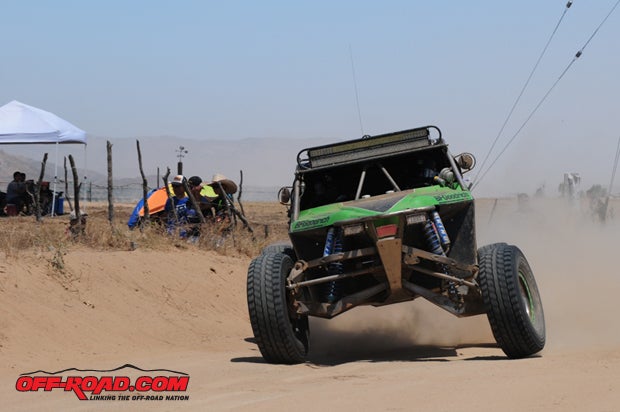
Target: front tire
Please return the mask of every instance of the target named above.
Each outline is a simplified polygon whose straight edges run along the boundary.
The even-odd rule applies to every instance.
[[[296,260],[296,256],[293,248],[291,243],[287,241],[280,241],[282,242],[277,242],[269,245],[264,248],[261,252],[261,254],[272,253],[283,253],[287,255],[294,261]]]
[[[531,269],[521,250],[515,246],[501,243],[479,248],[479,282],[488,317],[493,334],[499,346],[509,358],[521,358],[529,356],[542,350],[546,340],[546,334],[543,307],[537,286]]]
[[[308,342],[309,326],[307,316],[296,315],[292,307],[292,297],[285,287],[286,279],[293,266],[293,261],[286,253],[265,252],[254,259],[249,266],[247,284],[247,295],[249,315],[254,335],[260,351],[266,361],[271,363],[292,364],[304,362],[308,351]]]

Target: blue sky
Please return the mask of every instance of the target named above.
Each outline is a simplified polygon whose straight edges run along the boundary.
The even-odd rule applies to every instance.
[[[4,0],[0,5],[3,62],[0,66],[0,105],[15,99],[57,114],[93,135],[109,137],[139,137],[169,135],[198,139],[236,139],[258,137],[313,137],[347,139],[434,123],[442,129],[454,152],[471,151],[482,161],[565,7],[567,1],[388,1],[132,1]],[[620,10],[614,12],[498,163],[496,184],[519,170],[527,179],[549,174],[557,181],[563,171],[577,171],[607,183],[620,130],[620,49]],[[503,147],[618,0],[575,1],[568,12],[497,147]],[[356,82],[362,128],[356,103]],[[584,146],[596,146],[591,156]]]

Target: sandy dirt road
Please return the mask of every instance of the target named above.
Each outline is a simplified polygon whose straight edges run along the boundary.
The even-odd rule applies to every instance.
[[[18,259],[0,258],[0,397],[3,410],[190,410],[227,411],[319,410],[544,411],[620,411],[620,323],[617,316],[620,281],[615,264],[620,227],[614,220],[603,225],[592,220],[577,207],[562,209],[534,203],[521,209],[512,201],[482,202],[477,211],[479,245],[500,241],[516,244],[525,252],[536,276],[543,299],[547,326],[547,347],[536,357],[509,361],[495,345],[485,316],[459,320],[422,300],[380,308],[358,308],[330,321],[312,319],[311,351],[307,364],[289,366],[265,364],[254,344],[245,302],[245,279],[250,257],[225,255],[178,247],[168,252],[71,250],[62,256],[63,271],[51,263],[59,257],[51,253],[30,253]],[[145,369],[165,368],[190,375],[186,401],[80,401],[72,392],[59,391],[18,392],[15,387],[19,374],[37,371],[58,371],[70,368],[108,370],[129,364]]]

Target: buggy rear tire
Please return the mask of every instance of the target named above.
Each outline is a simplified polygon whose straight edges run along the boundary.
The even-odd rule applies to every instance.
[[[309,324],[307,316],[296,315],[292,307],[292,297],[285,287],[286,278],[293,266],[293,261],[286,253],[267,252],[260,255],[251,262],[248,272],[247,287],[247,295],[249,315],[254,335],[260,351],[265,360],[270,363],[287,364],[295,364],[304,362],[308,351],[308,344]]]
[[[478,252],[479,264],[479,282],[489,321],[493,334],[499,346],[509,358],[521,358],[529,356],[542,350],[546,340],[546,334],[543,308],[539,292],[531,269],[524,255],[518,247],[502,243],[481,247]]]

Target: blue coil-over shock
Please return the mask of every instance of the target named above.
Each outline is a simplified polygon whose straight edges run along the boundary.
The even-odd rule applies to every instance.
[[[424,233],[429,247],[429,251],[437,255],[446,256],[446,253],[450,245],[450,240],[444,226],[438,211],[432,211],[424,226]],[[447,284],[448,292],[452,297],[458,299],[458,294],[455,283],[450,280]],[[446,272],[448,268],[444,265],[440,264],[443,271]]]
[[[444,251],[441,245],[440,239],[434,224],[431,219],[427,219],[427,220],[424,226],[424,233],[429,247],[429,251],[435,254],[440,255],[445,255]]]
[[[444,252],[447,253],[449,249],[451,243],[446,230],[439,214],[436,210],[431,212],[431,217],[435,226],[440,242]]]
[[[334,254],[341,253],[343,249],[342,242],[342,229],[332,227],[328,230],[323,256],[325,257]],[[325,289],[325,298],[329,303],[333,303],[339,300],[341,296],[341,282],[337,281],[330,281]],[[327,265],[327,269],[328,275],[335,275],[342,274],[344,271],[342,262],[332,262]]]

